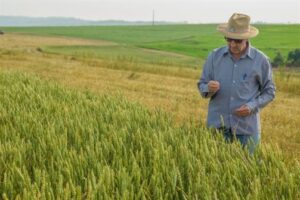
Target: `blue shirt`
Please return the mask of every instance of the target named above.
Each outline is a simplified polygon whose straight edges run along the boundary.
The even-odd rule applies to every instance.
[[[260,118],[259,113],[261,109],[274,99],[275,95],[275,86],[272,77],[272,69],[268,58],[260,51],[250,46],[249,44],[245,53],[240,59],[235,60],[231,54],[227,46],[216,49],[210,53],[204,65],[202,75],[198,83],[198,88],[203,98],[210,98],[208,111],[207,122],[208,127],[220,128],[221,127],[231,128],[234,133],[238,135],[248,135],[260,133]],[[251,115],[244,117],[240,117],[234,114],[234,110],[243,105],[246,105],[251,109]],[[220,84],[220,89],[214,93],[208,91],[208,82],[211,80],[217,80]]]

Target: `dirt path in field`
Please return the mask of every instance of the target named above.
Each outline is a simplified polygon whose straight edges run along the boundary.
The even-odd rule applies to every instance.
[[[191,57],[189,56],[177,53],[164,51],[153,49],[142,48],[136,47],[140,49],[141,49],[141,50],[146,52],[155,53],[167,56],[174,56],[188,59]]]

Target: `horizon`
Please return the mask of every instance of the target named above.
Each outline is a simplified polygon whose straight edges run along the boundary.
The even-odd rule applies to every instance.
[[[151,23],[154,21],[150,20],[134,20],[114,19],[103,19],[99,20],[89,19],[85,19],[77,17],[59,16],[30,16],[12,15],[0,15],[0,17],[11,17],[22,18],[41,19],[56,19],[54,18],[61,19],[67,19],[80,20],[90,22],[101,22],[110,21],[135,23],[141,22],[142,23]],[[224,23],[222,22],[196,22],[180,21],[176,21],[158,20],[154,22],[163,23],[172,23],[177,24],[175,23],[181,24],[179,23],[186,24],[215,24]],[[300,24],[300,22],[274,22],[256,21],[252,21],[251,24]]]

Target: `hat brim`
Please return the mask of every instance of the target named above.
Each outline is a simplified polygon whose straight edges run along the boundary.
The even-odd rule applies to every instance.
[[[220,24],[217,28],[218,31],[226,37],[234,39],[247,39],[256,37],[258,35],[259,31],[258,29],[252,26],[251,25],[248,32],[240,33],[229,32],[227,26],[228,28],[228,24],[227,23],[225,24]]]

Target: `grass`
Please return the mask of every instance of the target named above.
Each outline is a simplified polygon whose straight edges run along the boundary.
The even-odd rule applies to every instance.
[[[161,111],[150,111],[139,104],[129,102],[121,96],[96,95],[88,91],[82,91],[67,89],[52,82],[47,82],[36,77],[22,73],[0,72],[0,79],[1,102],[0,111],[0,128],[1,132],[0,143],[0,193],[3,199],[138,199],[279,199],[298,199],[300,195],[298,188],[300,183],[300,167],[297,163],[292,166],[285,165],[283,157],[278,150],[265,146],[252,157],[237,144],[227,145],[218,135],[214,136],[200,125],[189,121],[177,127],[169,115]]]
[[[106,40],[124,44],[161,50],[178,53],[195,57],[205,59],[209,51],[220,46],[225,45],[225,42],[221,35],[216,32],[216,24],[211,24],[205,25],[171,25],[149,26],[133,26],[87,27],[36,27],[20,28],[6,27],[2,28],[4,31],[13,32],[29,33],[39,35],[64,36],[100,40]],[[259,28],[260,32],[258,37],[251,40],[252,44],[263,51],[272,59],[275,55],[277,51],[281,52],[285,58],[286,58],[289,51],[291,51],[300,46],[300,40],[299,36],[300,30],[300,25],[255,25]]]
[[[111,46],[58,46],[46,47],[42,49],[45,51],[51,53],[57,53],[61,54],[70,55],[76,58],[85,58],[89,59],[90,57],[118,61],[122,62],[122,61],[126,62],[144,64],[154,64],[166,66],[176,66],[184,68],[195,68],[195,66],[200,66],[200,60],[192,57],[172,53],[150,50],[145,49],[141,49],[136,47],[124,45],[115,45]]]
[[[113,41],[123,44],[137,44],[148,43],[158,41],[175,40],[179,38],[185,38],[193,36],[196,33],[202,33],[206,35],[215,31],[214,25],[205,25],[201,26],[195,25],[164,25],[162,26],[102,26],[98,26],[70,27],[31,27],[25,28],[9,27],[1,28],[5,31],[17,32],[26,33],[30,33],[38,35],[43,35],[50,36],[48,35],[63,36],[74,37],[88,39],[104,40]]]

